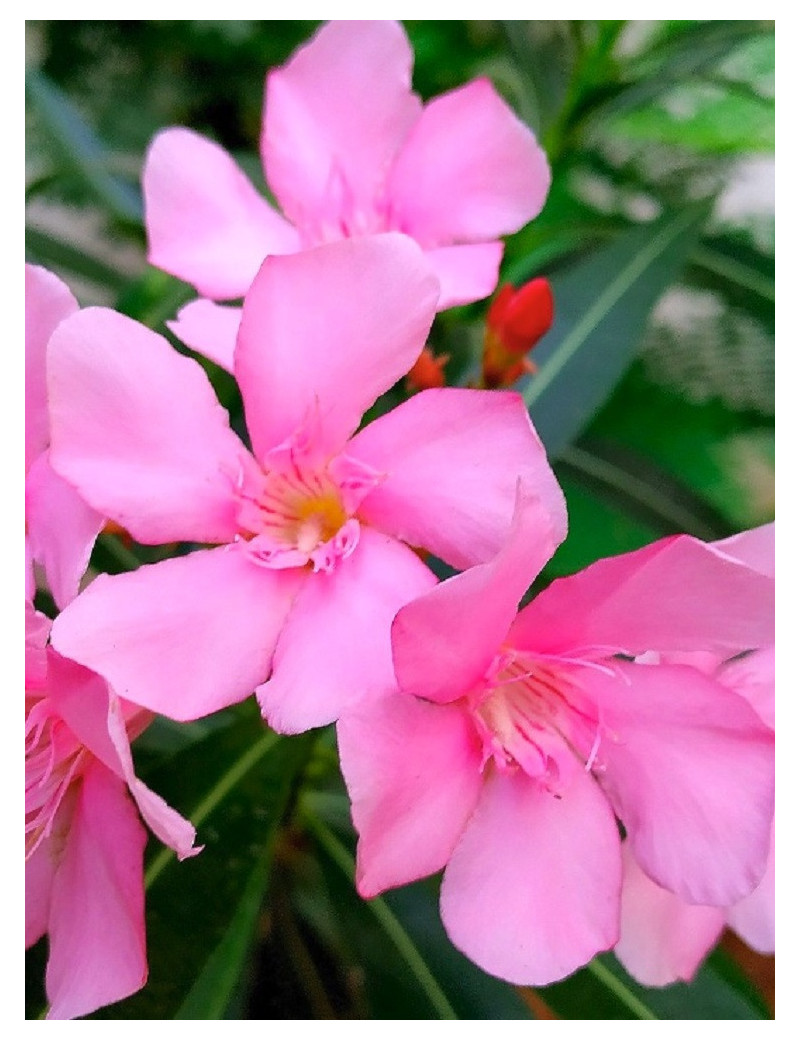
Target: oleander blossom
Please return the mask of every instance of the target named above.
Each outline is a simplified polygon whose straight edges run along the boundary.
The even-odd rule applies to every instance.
[[[621,937],[614,952],[631,975],[644,985],[659,986],[692,979],[702,961],[717,942],[724,928],[728,926],[756,951],[767,954],[775,951],[775,826],[773,818],[770,852],[764,876],[752,893],[728,908],[688,904],[647,877],[630,854],[624,849]],[[766,646],[730,659],[707,653],[672,655],[642,655],[641,661],[679,663],[694,667],[747,700],[765,725],[775,731],[775,646]],[[774,577],[774,524],[767,524],[716,544],[729,554],[760,573]]]
[[[274,210],[220,145],[188,129],[173,126],[158,133],[150,145],[142,175],[149,262],[192,284],[204,298],[185,307],[172,329],[189,345],[229,368],[235,335],[235,315],[210,301],[242,298],[266,255],[291,253],[334,240],[397,230],[414,238],[424,250],[440,282],[439,309],[483,299],[495,289],[504,246],[500,237],[517,231],[541,211],[551,179],[547,160],[532,133],[516,116],[484,77],[423,103],[411,89],[412,49],[399,22],[334,21],[325,25],[283,65],[267,74],[260,148],[264,176],[283,213]]]
[[[76,491],[53,471],[49,459],[50,425],[46,386],[46,355],[49,338],[61,320],[78,311],[78,303],[66,285],[53,273],[40,266],[25,264],[25,473],[26,553],[26,598],[33,600],[36,588],[33,563],[41,565],[49,589],[57,606],[62,609],[76,594],[88,563],[93,544],[103,524],[103,518],[86,504]]]
[[[46,933],[50,941],[45,983],[51,1020],[80,1017],[132,994],[145,984],[147,973],[144,912],[143,861],[146,834],[139,813],[156,835],[183,858],[201,851],[194,846],[195,829],[135,776],[129,742],[149,724],[152,714],[119,699],[99,676],[58,654],[47,643],[50,621],[26,600],[26,745],[25,749],[26,949]]]
[[[117,576],[100,575],[54,623],[52,642],[61,651],[100,673],[127,699],[180,721],[200,717],[257,692],[266,719],[279,732],[297,732],[333,721],[341,711],[392,680],[390,626],[397,609],[436,583],[415,549],[423,547],[458,569],[494,556],[507,534],[513,511],[516,473],[524,473],[540,490],[560,537],[567,526],[563,498],[519,395],[450,388],[423,392],[356,432],[365,410],[409,370],[422,348],[436,310],[437,284],[419,247],[407,236],[392,234],[336,242],[290,256],[267,258],[245,299],[234,363],[253,452],[234,433],[200,365],[174,351],[161,336],[110,310],[89,308],[61,325],[50,349],[54,466],[94,504],[143,543],[195,542],[208,546]]]
[[[535,494],[522,484],[511,537],[495,559],[448,579],[399,611],[391,629],[397,688],[338,720],[338,745],[358,839],[357,888],[364,898],[442,869],[441,918],[453,943],[484,970],[516,984],[546,985],[572,972],[619,940],[622,851],[618,820],[626,830],[628,850],[648,877],[688,902],[724,907],[748,896],[763,876],[769,852],[774,782],[773,736],[744,698],[692,667],[669,664],[636,664],[631,658],[654,648],[663,653],[704,651],[729,657],[773,641],[774,582],[718,549],[688,536],[669,537],[637,551],[597,562],[578,574],[555,581],[517,615],[516,604],[549,555],[541,530],[550,522]]]

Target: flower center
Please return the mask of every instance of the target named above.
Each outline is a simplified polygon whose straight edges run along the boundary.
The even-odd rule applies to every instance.
[[[484,745],[484,764],[491,759],[499,770],[510,771],[519,768],[551,789],[557,787],[560,770],[558,763],[565,753],[575,755],[584,762],[587,770],[593,767],[599,743],[599,724],[582,691],[576,668],[543,658],[509,651],[496,659],[487,685],[475,695],[472,708],[473,720]]]
[[[359,504],[382,477],[373,470],[343,455],[324,461],[306,452],[299,439],[269,453],[264,468],[247,475],[238,491],[239,501],[238,522],[240,534],[254,560],[265,566],[277,569],[311,565],[314,570],[331,571],[338,561],[350,555],[358,543],[360,524],[354,515]]]
[[[25,850],[26,860],[34,853],[43,840],[51,836],[57,813],[74,779],[78,777],[87,757],[87,752],[68,727],[50,708],[46,698],[31,697],[26,700],[25,766],[26,780],[25,803]]]

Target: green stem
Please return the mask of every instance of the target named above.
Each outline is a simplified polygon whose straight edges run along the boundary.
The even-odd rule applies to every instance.
[[[419,952],[389,907],[381,898],[377,897],[365,903],[375,916],[402,956],[441,1019],[456,1020],[458,1016],[428,968]],[[335,835],[308,807],[303,806],[303,820],[336,864],[352,883],[355,873],[355,865],[352,856]]]

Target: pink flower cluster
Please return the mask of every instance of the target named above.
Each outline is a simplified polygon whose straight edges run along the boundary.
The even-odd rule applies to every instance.
[[[42,268],[26,268],[26,513],[31,577],[26,592],[26,944],[48,932],[50,1018],[81,1016],[136,991],[146,980],[140,817],[182,857],[196,853],[193,828],[135,777],[129,745],[157,713],[179,721],[195,720],[256,694],[266,722],[281,734],[337,723],[341,762],[359,838],[357,888],[365,897],[444,869],[441,914],[453,943],[487,971],[516,983],[547,984],[613,947],[635,976],[655,985],[690,975],[727,920],[767,949],[773,809],[773,527],[713,545],[678,535],[555,582],[518,613],[519,601],[567,533],[565,501],[519,394],[444,386],[423,391],[365,425],[364,416],[418,360],[438,309],[488,296],[496,286],[502,241],[539,213],[550,181],[546,161],[533,136],[484,79],[423,104],[410,88],[412,53],[402,28],[395,22],[330,23],[267,79],[261,149],[265,177],[284,214],[275,211],[217,145],[183,128],[164,130],[151,144],[143,175],[150,260],[208,296],[187,306],[171,327],[180,338],[233,373],[242,396],[248,439],[235,433],[202,367],[155,332],[107,307],[80,308],[65,286]],[[126,573],[83,579],[95,535],[108,520],[145,545],[185,544],[189,550]],[[36,575],[60,611],[52,622],[33,608]],[[425,562],[430,553],[458,572],[440,583]],[[678,929],[680,915],[702,924]],[[243,297],[241,308],[214,303]]]

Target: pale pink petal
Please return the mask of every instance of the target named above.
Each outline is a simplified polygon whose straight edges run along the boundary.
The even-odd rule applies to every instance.
[[[761,881],[751,894],[731,908],[727,915],[727,923],[749,946],[761,953],[770,954],[775,952],[775,827],[773,821],[771,849],[765,874]]]
[[[486,562],[499,552],[508,534],[519,479],[536,496],[549,514],[550,522],[542,533],[551,537],[550,555],[564,538],[567,526],[565,500],[519,394],[454,388],[426,389],[370,424],[352,439],[347,453],[386,475],[362,503],[358,514],[369,523],[435,555],[459,569]]]
[[[52,840],[45,839],[25,862],[25,949],[30,948],[48,929],[51,891],[58,858]]]
[[[438,284],[418,246],[405,236],[390,234],[337,242],[288,257],[267,258],[245,299],[234,365],[244,400],[248,429],[258,459],[313,420],[317,425],[316,446],[322,454],[335,455],[358,426],[365,411],[411,367],[421,351],[435,314]]]
[[[192,284],[201,295],[216,299],[234,299],[244,295],[265,256],[292,252],[301,247],[297,232],[268,204],[225,150],[210,140],[185,128],[175,127],[161,131],[153,140],[147,152],[143,174],[143,191],[150,263]]]
[[[52,705],[82,744],[111,771],[126,782],[145,820],[159,839],[176,851],[181,860],[201,850],[193,847],[195,831],[191,824],[170,807],[136,777],[131,752],[124,705],[100,675],[59,654],[51,648],[49,652],[49,695]]]
[[[145,785],[135,774],[122,701],[112,693],[108,700],[107,730],[115,749],[130,791],[145,821],[159,839],[175,851],[180,860],[196,855],[203,849],[194,845],[196,833],[192,824],[173,809],[158,795]]]
[[[242,312],[240,307],[216,304],[209,299],[199,299],[189,303],[179,310],[175,320],[166,322],[167,326],[182,343],[214,362],[227,371],[232,373],[234,349]]]
[[[467,304],[488,297],[496,287],[504,247],[502,242],[445,246],[425,250],[425,254],[440,282],[439,312],[454,306]]]
[[[46,448],[49,441],[49,426],[46,379],[46,348],[52,333],[61,320],[78,310],[78,303],[66,285],[54,274],[42,267],[25,264],[25,442],[26,472],[40,453]]]
[[[390,638],[390,624],[400,607],[435,584],[435,576],[407,547],[373,530],[362,529],[357,547],[330,572],[310,573],[277,642],[272,678],[256,692],[266,719],[277,732],[295,733],[329,723],[367,697],[394,687]]]
[[[520,487],[517,504],[505,545],[492,562],[473,567],[443,582],[399,611],[392,625],[392,646],[395,672],[400,689],[428,700],[445,703],[461,697],[482,680],[505,639],[520,599],[540,569],[551,556],[556,543],[550,514],[527,488]]]
[[[600,727],[600,741],[595,764],[597,775],[625,827],[631,850],[644,870],[656,882],[689,902],[717,906],[731,905],[750,893],[762,877],[766,867],[774,802],[774,738],[744,699],[690,667],[675,665],[617,664],[615,678],[597,670],[585,669],[584,688],[596,702]]]
[[[558,798],[521,771],[489,774],[477,807],[446,868],[441,891],[441,917],[452,943],[485,971],[519,985],[547,985],[571,973],[617,942],[621,875],[620,843],[614,816],[594,781],[567,752],[560,771],[565,783]]]
[[[121,779],[125,779],[124,769],[109,732],[108,721],[110,692],[108,684],[102,676],[48,647],[48,697],[53,707],[82,745]]]
[[[412,130],[394,166],[389,185],[393,226],[413,236],[425,247],[496,240],[499,236],[517,231],[541,211],[551,181],[548,163],[532,132],[515,115],[487,79],[481,78],[431,100]]]
[[[44,690],[46,686],[48,677],[48,659],[45,647],[50,633],[51,621],[48,617],[35,609],[32,602],[26,598],[25,605],[25,683],[26,689],[35,690]]]
[[[86,571],[94,543],[104,524],[104,518],[84,501],[75,489],[53,471],[47,453],[42,453],[33,465],[26,480],[26,519],[33,558],[43,567],[48,586],[58,607],[63,609],[77,594],[80,582]]]
[[[346,715],[338,721],[337,734],[341,766],[352,805],[353,822],[358,833],[356,885],[363,898],[369,898],[386,889],[427,876],[444,867],[476,803],[482,786],[481,763],[482,748],[471,720],[461,708],[428,704],[418,699],[395,693]]]
[[[229,425],[227,412],[221,407],[200,364],[181,355],[162,337],[129,318],[105,308],[87,308],[61,324],[51,340],[49,355],[49,378],[52,432],[51,465],[96,509],[128,530],[138,542],[157,543],[184,540],[206,542],[230,541],[237,532],[237,485],[250,458]]]
[[[267,181],[288,217],[319,241],[325,233],[338,235],[356,232],[358,218],[369,221],[383,192],[387,169],[422,107],[411,89],[412,52],[403,29],[396,21],[334,21],[322,27],[283,67],[270,72],[267,77],[261,151]],[[367,224],[365,231],[383,230]]]
[[[516,647],[550,653],[600,646],[635,655],[651,650],[666,652],[704,650],[725,656],[774,642],[774,581],[725,555],[712,546],[687,535],[667,537],[636,551],[598,561],[577,574],[555,581],[519,614],[511,636]]]
[[[770,729],[775,730],[775,646],[770,646],[758,650],[723,665],[717,673],[718,680],[723,684],[745,698],[761,719]]]
[[[664,986],[679,981],[690,982],[702,961],[718,941],[725,924],[725,911],[721,908],[687,904],[671,892],[657,885],[641,870],[625,842],[623,846],[623,876],[621,930],[620,939],[614,950],[616,956],[632,977],[644,986]]]
[[[717,548],[764,574],[775,577],[775,526],[773,522],[742,532],[720,541],[713,543]]]
[[[277,638],[305,572],[271,570],[260,567],[236,546],[197,551],[118,575],[101,575],[55,620],[51,638],[56,650],[101,674],[122,698],[180,721],[193,720],[246,698],[268,674]]]
[[[144,919],[143,852],[147,836],[123,782],[98,764],[84,773],[63,856],[53,882],[49,934],[50,951],[46,975],[46,989],[50,1007],[47,1019],[68,1019],[85,1015],[103,1006],[120,1000],[143,987],[147,977]]]

